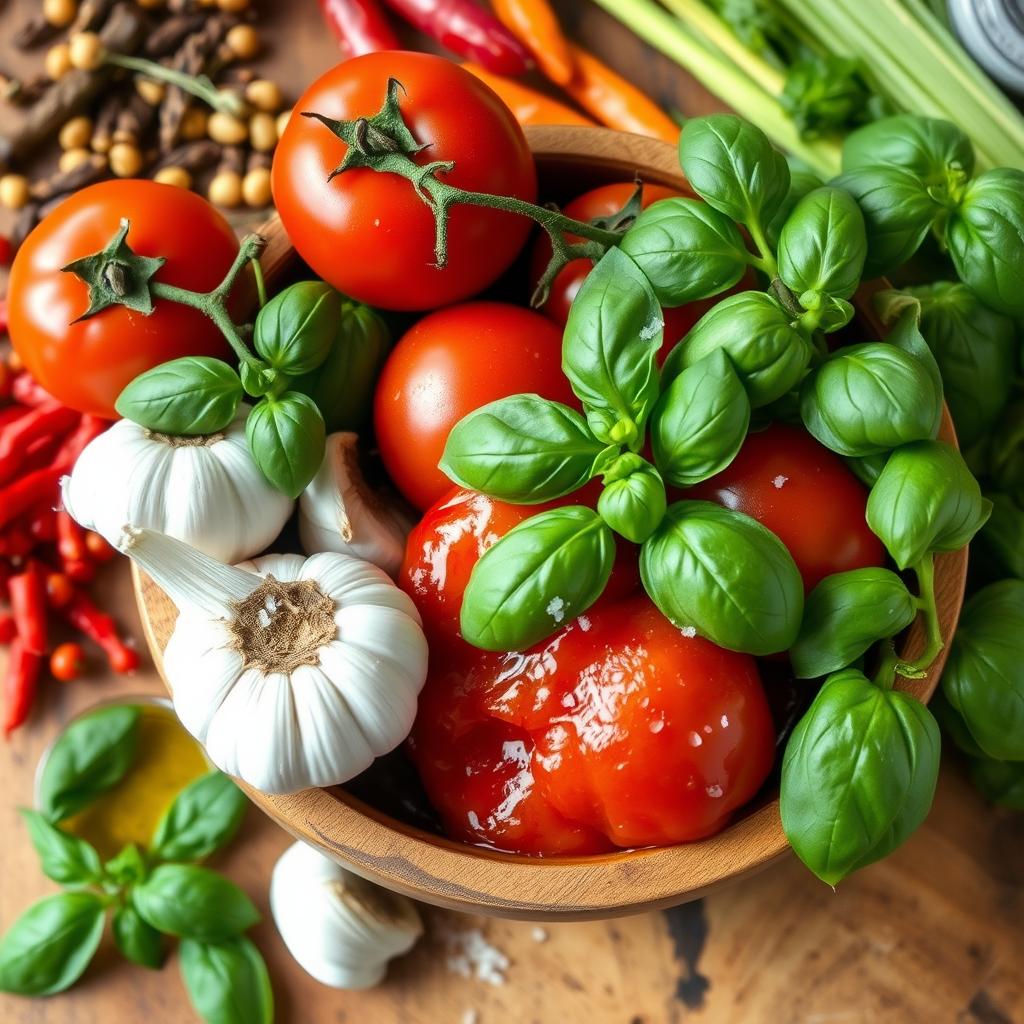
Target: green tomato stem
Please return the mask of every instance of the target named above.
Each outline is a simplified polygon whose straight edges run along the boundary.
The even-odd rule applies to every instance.
[[[207,76],[194,76],[148,59],[107,51],[103,55],[103,63],[137,72],[150,78],[162,81],[180,88],[184,91],[202,100],[216,111],[238,118],[245,116],[247,109],[245,102],[239,95],[229,90],[219,90]]]
[[[900,663],[897,670],[900,674],[911,678],[918,677],[927,670],[941,651],[944,645],[939,622],[934,583],[934,556],[930,553],[912,567],[918,580],[920,595],[915,601],[925,618],[927,638],[925,650],[913,662]]]
[[[267,293],[261,263],[258,257],[252,257],[250,262],[257,289],[258,300],[260,308],[266,305],[267,301]]]

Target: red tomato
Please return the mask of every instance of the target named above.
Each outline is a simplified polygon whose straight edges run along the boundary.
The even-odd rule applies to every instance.
[[[568,203],[562,212],[576,220],[586,221],[615,214],[625,206],[635,189],[635,183],[611,183],[592,189]],[[548,299],[540,310],[563,328],[567,321],[571,304],[593,266],[593,260],[578,259],[570,262],[561,270],[552,283]],[[672,309],[663,309],[664,325],[664,340],[661,352],[661,359],[722,296],[717,296]],[[533,246],[530,263],[530,283],[539,280],[551,256],[550,239],[543,231]],[[640,203],[645,209],[654,202],[683,195],[678,191],[654,184],[644,184]]]
[[[422,319],[401,338],[385,364],[376,388],[374,411],[375,432],[385,466],[392,480],[412,503],[422,509],[432,504],[451,487],[451,481],[437,468],[450,430],[463,416],[489,402],[517,393],[530,392],[579,407],[561,370],[561,334],[547,319],[526,309],[495,302],[473,302],[438,310]]]
[[[23,242],[12,265],[8,292],[11,342],[29,371],[50,395],[80,411],[110,418],[116,417],[114,404],[122,389],[136,376],[162,362],[188,355],[228,356],[230,350],[217,327],[200,312],[180,304],[156,299],[154,312],[146,317],[121,306],[109,307],[86,320],[73,323],[88,307],[87,287],[79,278],[60,269],[74,260],[101,251],[116,233],[123,216],[131,221],[126,243],[139,255],[166,258],[154,279],[194,291],[210,291],[222,280],[239,248],[229,223],[203,198],[183,189],[146,180],[116,180],[96,184],[76,192],[49,214]]]
[[[868,492],[839,456],[823,446],[802,428],[779,423],[749,435],[732,463],[721,473],[681,493],[681,497],[710,500],[753,517],[774,532],[790,550],[808,591],[827,574],[884,564],[885,554],[881,541],[868,529],[865,513]]]
[[[323,279],[357,300],[388,309],[429,309],[466,298],[488,286],[510,265],[527,237],[531,221],[512,214],[466,205],[452,208],[448,228],[448,264],[442,269],[434,265],[434,217],[407,179],[365,168],[348,170],[328,180],[346,153],[346,145],[316,118],[291,117],[275,152],[272,171],[273,196],[285,227],[299,254]],[[506,106],[490,88],[451,61],[429,54],[389,51],[348,59],[316,80],[296,104],[296,112],[314,112],[333,119],[347,120],[374,115],[384,103],[388,80],[395,77],[404,87],[399,103],[409,129],[425,149],[414,158],[417,162],[454,161],[454,168],[442,180],[467,190],[512,196],[532,202],[536,197],[535,167],[523,132]]]
[[[484,552],[515,526],[536,513],[560,505],[577,503],[595,507],[601,486],[595,482],[575,493],[553,502],[539,505],[516,505],[456,487],[427,511],[409,535],[404,561],[398,577],[399,585],[411,596],[419,611],[432,649],[441,649],[445,658],[453,649],[460,655],[469,648],[462,642],[459,632],[459,619],[463,595],[473,568]],[[616,564],[606,590],[609,597],[624,596],[639,588],[636,547],[622,542],[618,547]]]
[[[596,853],[613,846],[668,844],[702,838],[723,828],[734,811],[755,796],[771,769],[775,739],[771,715],[754,660],[680,633],[641,595],[617,601],[604,599],[551,639],[527,652],[497,655],[479,651],[467,667],[442,665],[432,670],[410,746],[426,788],[453,835],[474,842],[532,854]]]

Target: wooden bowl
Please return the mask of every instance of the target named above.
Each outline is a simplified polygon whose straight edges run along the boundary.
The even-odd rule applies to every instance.
[[[699,842],[577,858],[537,859],[489,851],[429,834],[386,816],[337,787],[310,790],[287,796],[269,796],[243,786],[250,798],[284,828],[373,882],[420,900],[458,910],[527,920],[559,920],[601,918],[673,905],[690,900],[762,868],[785,854],[789,847],[782,830],[777,797],[757,806],[716,836]],[[598,128],[545,126],[526,129],[538,167],[544,196],[574,194],[604,182],[630,180],[639,173],[643,180],[681,189],[687,188],[672,145]],[[139,607],[147,640],[158,668],[178,611],[156,584],[140,574],[135,580]],[[937,557],[935,578],[941,632],[948,646],[962,603],[967,565],[967,549]],[[263,258],[265,273],[271,280],[295,263],[294,253],[278,218],[265,228],[269,243]],[[934,692],[946,655],[943,651],[924,679],[898,679],[897,687],[927,701]],[[861,333],[881,336],[881,329],[869,302],[877,287],[864,286],[856,297]],[[908,632],[903,657],[912,658],[925,647],[924,629],[917,620]],[[955,444],[953,425],[945,412],[940,437]]]

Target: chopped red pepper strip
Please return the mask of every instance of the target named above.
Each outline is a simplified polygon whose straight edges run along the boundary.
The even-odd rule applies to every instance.
[[[0,432],[0,483],[5,483],[17,473],[34,442],[49,439],[56,435],[63,435],[80,421],[81,416],[75,410],[55,403],[36,408],[28,415],[20,418]]]
[[[78,591],[63,612],[72,626],[98,645],[105,653],[112,669],[120,674],[134,671],[139,665],[139,656],[136,650],[126,645],[119,635],[113,618],[98,609],[84,592]]]
[[[69,472],[73,464],[66,461],[61,462],[59,458],[49,467],[34,470],[4,487],[0,487],[0,528],[5,527],[35,506],[47,502],[56,505],[59,498],[59,480]]]
[[[84,561],[88,559],[88,552],[85,541],[85,532],[73,518],[64,509],[56,512],[57,546],[58,553],[63,562],[69,562]]]
[[[29,650],[21,637],[17,635],[10,647],[4,689],[5,708],[3,725],[5,733],[9,735],[27,719],[33,703],[43,661],[43,657]]]
[[[45,655],[47,648],[47,609],[46,576],[40,563],[32,560],[24,572],[11,576],[8,585],[11,605],[18,636],[27,651],[39,655]]]
[[[13,399],[21,404],[35,408],[55,403],[56,399],[51,395],[26,371],[22,371],[15,376],[11,386],[11,392]]]

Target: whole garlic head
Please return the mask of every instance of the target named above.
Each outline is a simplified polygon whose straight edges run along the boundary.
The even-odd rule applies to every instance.
[[[316,476],[299,499],[299,533],[303,548],[308,554],[329,551],[347,554],[372,562],[393,577],[397,575],[404,555],[405,543],[412,524],[396,501],[389,501],[366,484],[359,464],[357,435],[350,432],[339,432],[328,435],[323,462]]]
[[[323,984],[337,988],[358,989],[370,988],[383,980],[388,960],[409,951],[424,931],[414,904],[404,897],[381,888],[348,871],[307,844],[298,841],[281,856],[273,870],[270,888],[270,907],[277,929],[293,957],[310,975]]]
[[[126,523],[153,529],[185,542],[212,557],[232,563],[264,551],[280,533],[294,506],[292,500],[269,486],[255,462],[246,443],[245,422],[250,408],[242,403],[232,423],[221,433],[197,437],[174,437],[156,434],[129,420],[121,419],[86,447],[63,486],[63,503],[72,517],[116,546]]]

